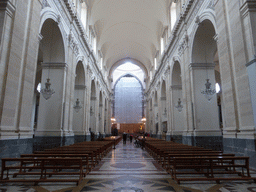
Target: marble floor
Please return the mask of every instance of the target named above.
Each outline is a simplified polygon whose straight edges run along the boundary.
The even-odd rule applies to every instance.
[[[133,144],[128,142],[124,144],[120,142],[116,147],[116,149],[111,151],[84,179],[77,187],[75,183],[39,183],[39,186],[33,186],[33,184],[0,184],[0,192],[36,192],[34,191],[43,192],[82,192],[87,191],[92,192],[96,191],[103,192],[163,192],[171,191],[180,192],[197,192],[202,191],[215,192],[256,192],[256,184],[251,181],[227,182],[221,182],[221,184],[216,184],[216,182],[206,181],[208,182],[183,182],[179,185],[171,179],[169,174],[151,158],[146,151],[140,148],[136,148]],[[252,177],[256,177],[256,171],[251,170]]]

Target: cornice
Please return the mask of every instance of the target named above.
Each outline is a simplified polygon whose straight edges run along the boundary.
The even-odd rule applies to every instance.
[[[3,0],[1,1],[0,2],[0,10],[2,10],[6,11],[7,14],[11,17],[13,17],[15,12],[16,8],[9,0]]]

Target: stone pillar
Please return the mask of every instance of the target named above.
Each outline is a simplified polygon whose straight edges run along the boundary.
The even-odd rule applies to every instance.
[[[79,98],[81,108],[80,110],[76,112],[74,108],[73,113],[73,130],[75,137],[75,142],[78,141],[82,142],[84,139],[86,130],[85,129],[85,112],[86,114],[85,106],[86,108],[85,101],[85,96],[86,86],[84,85],[75,85],[75,93],[74,100],[72,104],[72,106],[73,108],[76,103],[75,103]]]
[[[96,97],[91,97],[90,104],[90,124],[89,129],[90,127],[92,133],[93,131],[95,135],[95,138],[97,133],[96,124],[96,105],[95,107],[96,103]]]
[[[173,85],[170,87],[171,95],[171,99],[172,105],[171,103],[171,108],[172,116],[171,114],[172,123],[172,127],[171,131],[172,139],[176,142],[182,143],[182,135],[184,131],[184,119],[185,119],[183,111],[185,110],[183,108],[181,112],[178,111],[176,107],[178,104],[179,97],[180,98],[182,102],[182,86],[180,85]],[[184,104],[182,103],[181,103],[182,105]]]
[[[104,130],[104,114],[103,116],[104,112],[104,108],[103,104],[99,104],[98,120],[99,124],[98,122],[99,129],[99,132],[103,135],[105,135]]]
[[[215,77],[214,70],[215,64],[207,63],[194,63],[190,64],[190,69],[192,89],[192,100],[194,108],[195,129],[194,132],[196,136],[211,136],[209,135],[217,136],[221,135],[221,132],[219,127],[217,103],[216,95],[215,93],[212,98],[209,102],[205,97],[201,92],[201,91],[205,89],[206,78],[210,79],[210,83],[212,84],[211,88],[215,90]]]
[[[37,129],[34,136],[68,136],[71,134],[68,130],[64,130],[63,127],[64,100],[65,92],[66,76],[67,64],[63,63],[42,63],[42,74],[41,89],[45,88],[45,83],[47,78],[50,78],[51,87],[55,92],[47,101],[41,93],[40,100],[38,120],[38,124]]]
[[[256,128],[256,59],[253,59],[253,60],[246,64],[249,80],[250,90],[252,106],[253,110],[254,122],[254,130],[251,130],[251,133],[247,136],[251,135],[249,136],[254,139],[256,138],[255,126]]]
[[[190,66],[191,88],[193,108],[194,120],[194,128],[192,140],[192,144],[196,146],[201,146],[205,148],[210,148],[216,150],[222,150],[222,138],[221,131],[219,125],[217,102],[216,94],[214,94],[212,98],[209,102],[201,92],[203,90],[205,90],[206,79],[209,79],[213,90],[215,87],[215,75],[214,70],[215,64],[207,63],[191,63]]]

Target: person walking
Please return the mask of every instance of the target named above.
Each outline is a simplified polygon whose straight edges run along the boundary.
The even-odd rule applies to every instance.
[[[130,133],[130,143],[132,143],[133,137],[132,133],[131,135]]]
[[[124,131],[123,136],[123,144],[126,144],[127,135]]]

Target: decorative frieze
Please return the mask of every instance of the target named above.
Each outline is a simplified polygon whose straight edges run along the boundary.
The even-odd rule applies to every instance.
[[[188,35],[186,34],[182,39],[182,40],[178,48],[178,53],[180,57],[184,52],[188,46]]]
[[[69,34],[68,36],[68,40],[70,48],[72,49],[76,56],[79,54],[79,49],[78,44],[72,34]]]

